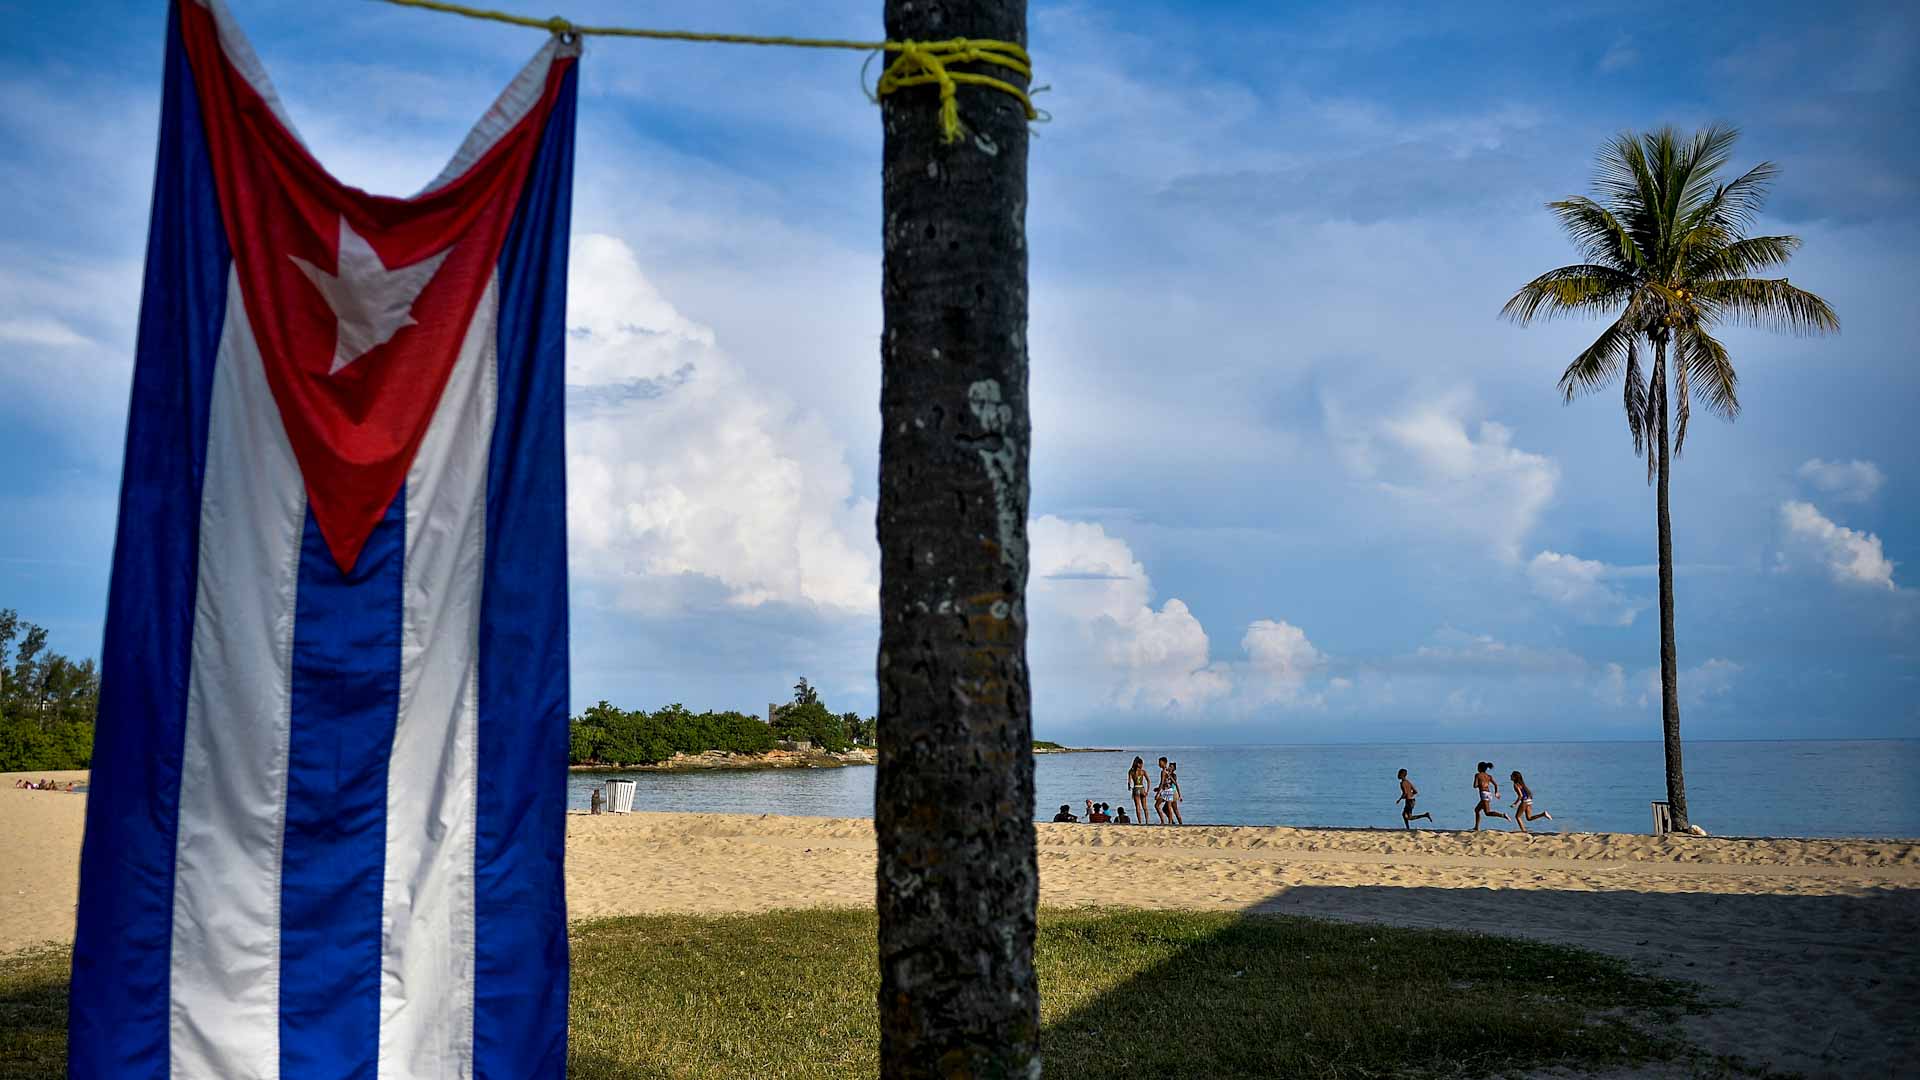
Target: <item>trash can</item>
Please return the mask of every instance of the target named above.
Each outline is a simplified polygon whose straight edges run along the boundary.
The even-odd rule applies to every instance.
[[[622,814],[632,812],[637,785],[635,781],[615,779],[607,781],[609,812]]]

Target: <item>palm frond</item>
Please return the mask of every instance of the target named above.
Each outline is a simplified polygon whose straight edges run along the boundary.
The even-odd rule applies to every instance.
[[[1839,331],[1839,319],[1829,304],[1818,296],[1790,285],[1787,279],[1734,278],[1699,282],[1696,295],[1713,310],[1714,320],[1763,327],[1800,335]]]
[[[1692,254],[1685,268],[1685,279],[1700,282],[1748,277],[1756,272],[1786,263],[1801,244],[1799,237],[1782,235],[1742,238],[1700,249]]]
[[[1656,441],[1661,435],[1660,426],[1666,413],[1666,345],[1664,340],[1656,338],[1654,363],[1648,382],[1648,401],[1644,414],[1647,472],[1647,482],[1653,485],[1657,474],[1658,456],[1655,450]]]
[[[1730,159],[1732,150],[1739,137],[1739,130],[1731,124],[1714,123],[1696,132],[1690,145],[1680,158],[1680,169],[1675,194],[1675,209],[1697,207],[1710,202],[1716,190],[1716,177]],[[1673,219],[1678,220],[1681,215],[1676,212]]]
[[[1627,227],[1613,213],[1590,198],[1574,196],[1547,204],[1559,220],[1563,228],[1581,249],[1589,261],[1621,271],[1631,271],[1642,266],[1643,261],[1639,249]]]
[[[1706,406],[1723,419],[1730,421],[1738,417],[1740,406],[1737,394],[1738,376],[1725,346],[1699,326],[1690,326],[1676,337],[1676,380],[1687,380],[1678,384],[1696,388]],[[1688,402],[1687,390],[1681,388],[1678,392],[1683,416]],[[1675,446],[1684,441],[1684,424]]]
[[[1549,271],[1521,288],[1502,308],[1501,316],[1524,326],[1539,315],[1549,318],[1613,306],[1631,295],[1636,284],[1632,276],[1608,266],[1593,264],[1576,264]]]
[[[1626,346],[1624,384],[1624,408],[1636,458],[1647,451],[1648,395],[1646,382],[1639,364],[1637,343],[1638,335],[1630,335]]]
[[[1778,174],[1778,168],[1771,162],[1763,161],[1732,181],[1718,187],[1710,198],[1700,205],[1694,216],[1700,222],[1717,221],[1735,235],[1749,226],[1764,204],[1772,181]]]
[[[1562,375],[1559,385],[1564,400],[1569,402],[1581,394],[1600,390],[1620,371],[1622,364],[1632,353],[1635,328],[1624,313],[1571,362]]]

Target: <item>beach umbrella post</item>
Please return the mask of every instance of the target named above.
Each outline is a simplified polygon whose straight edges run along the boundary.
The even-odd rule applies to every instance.
[[[889,1077],[1038,1077],[1038,993],[1033,961],[1038,886],[1029,676],[1026,657],[1029,479],[1026,210],[1028,118],[1020,98],[963,81],[955,95],[964,130],[951,142],[932,114],[933,87],[884,96],[882,414],[877,524],[880,551],[881,625],[877,662],[879,754],[876,799],[882,1076]],[[1026,0],[886,0],[885,21],[889,41],[988,39],[1026,44]],[[984,72],[1024,87],[1025,78],[1002,68],[959,63],[952,70]]]

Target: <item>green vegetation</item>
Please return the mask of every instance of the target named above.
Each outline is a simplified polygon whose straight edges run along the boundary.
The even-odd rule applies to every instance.
[[[1778,169],[1763,161],[1731,180],[1720,180],[1739,133],[1728,125],[1710,125],[1687,138],[1670,126],[1648,133],[1623,132],[1600,149],[1591,197],[1575,196],[1548,204],[1584,261],[1549,271],[1520,288],[1501,313],[1519,324],[1562,316],[1599,316],[1612,320],[1600,336],[1566,367],[1558,383],[1564,400],[1624,382],[1624,407],[1634,451],[1647,457],[1648,482],[1655,487],[1663,728],[1670,813],[1677,831],[1689,827],[1679,722],[1670,505],[1670,459],[1683,451],[1693,398],[1729,422],[1738,416],[1737,375],[1727,348],[1714,335],[1723,325],[1753,325],[1801,335],[1839,330],[1838,317],[1826,301],[1779,278],[1755,276],[1785,264],[1801,244],[1798,236],[1749,236]],[[1651,367],[1642,377],[1642,349],[1651,349]]]
[[[1621,1066],[1686,1054],[1687,1048],[1664,1030],[1679,1009],[1700,1009],[1690,987],[1634,975],[1623,963],[1580,951],[1505,939],[1222,913],[1066,910],[1042,912],[1037,953],[1047,1075],[1055,1077],[1157,1076],[1278,1077],[1459,1076],[1566,1065]],[[573,933],[571,1076],[577,1078],[871,1077],[877,1066],[875,915],[869,911],[798,911],[749,916],[651,916],[576,924]],[[67,951],[50,949],[13,954],[0,969],[0,1077],[58,1076],[65,1045]]]
[[[0,609],[0,771],[47,771],[84,768],[90,764],[100,686],[96,666],[91,659],[76,662],[46,649],[47,630],[21,621],[13,609]]]
[[[677,703],[652,712],[621,710],[603,700],[572,721],[569,758],[573,764],[647,765],[667,760],[676,753],[697,754],[712,750],[753,755],[773,750],[780,740],[804,740],[821,749],[836,752],[874,743],[874,720],[853,713],[833,714],[825,706],[814,687],[803,677],[795,688],[794,700],[776,710],[772,724],[736,711],[694,713]]]

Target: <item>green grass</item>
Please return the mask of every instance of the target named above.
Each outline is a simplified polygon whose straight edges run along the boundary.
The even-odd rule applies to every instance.
[[[1688,986],[1635,975],[1621,962],[1580,951],[1504,939],[1234,914],[1092,910],[1043,912],[1036,960],[1043,992],[1044,1054],[1048,1077],[1343,1077],[1484,1075],[1548,1065],[1619,1066],[1686,1055],[1689,1048],[1667,1032],[1679,1012],[1703,1007]],[[609,1078],[871,1077],[877,1058],[875,916],[869,911],[803,911],[728,917],[652,916],[586,922],[575,926],[570,1075],[578,1080]],[[48,1076],[64,1055],[66,951],[43,950],[9,956],[0,967],[0,1077]]]

